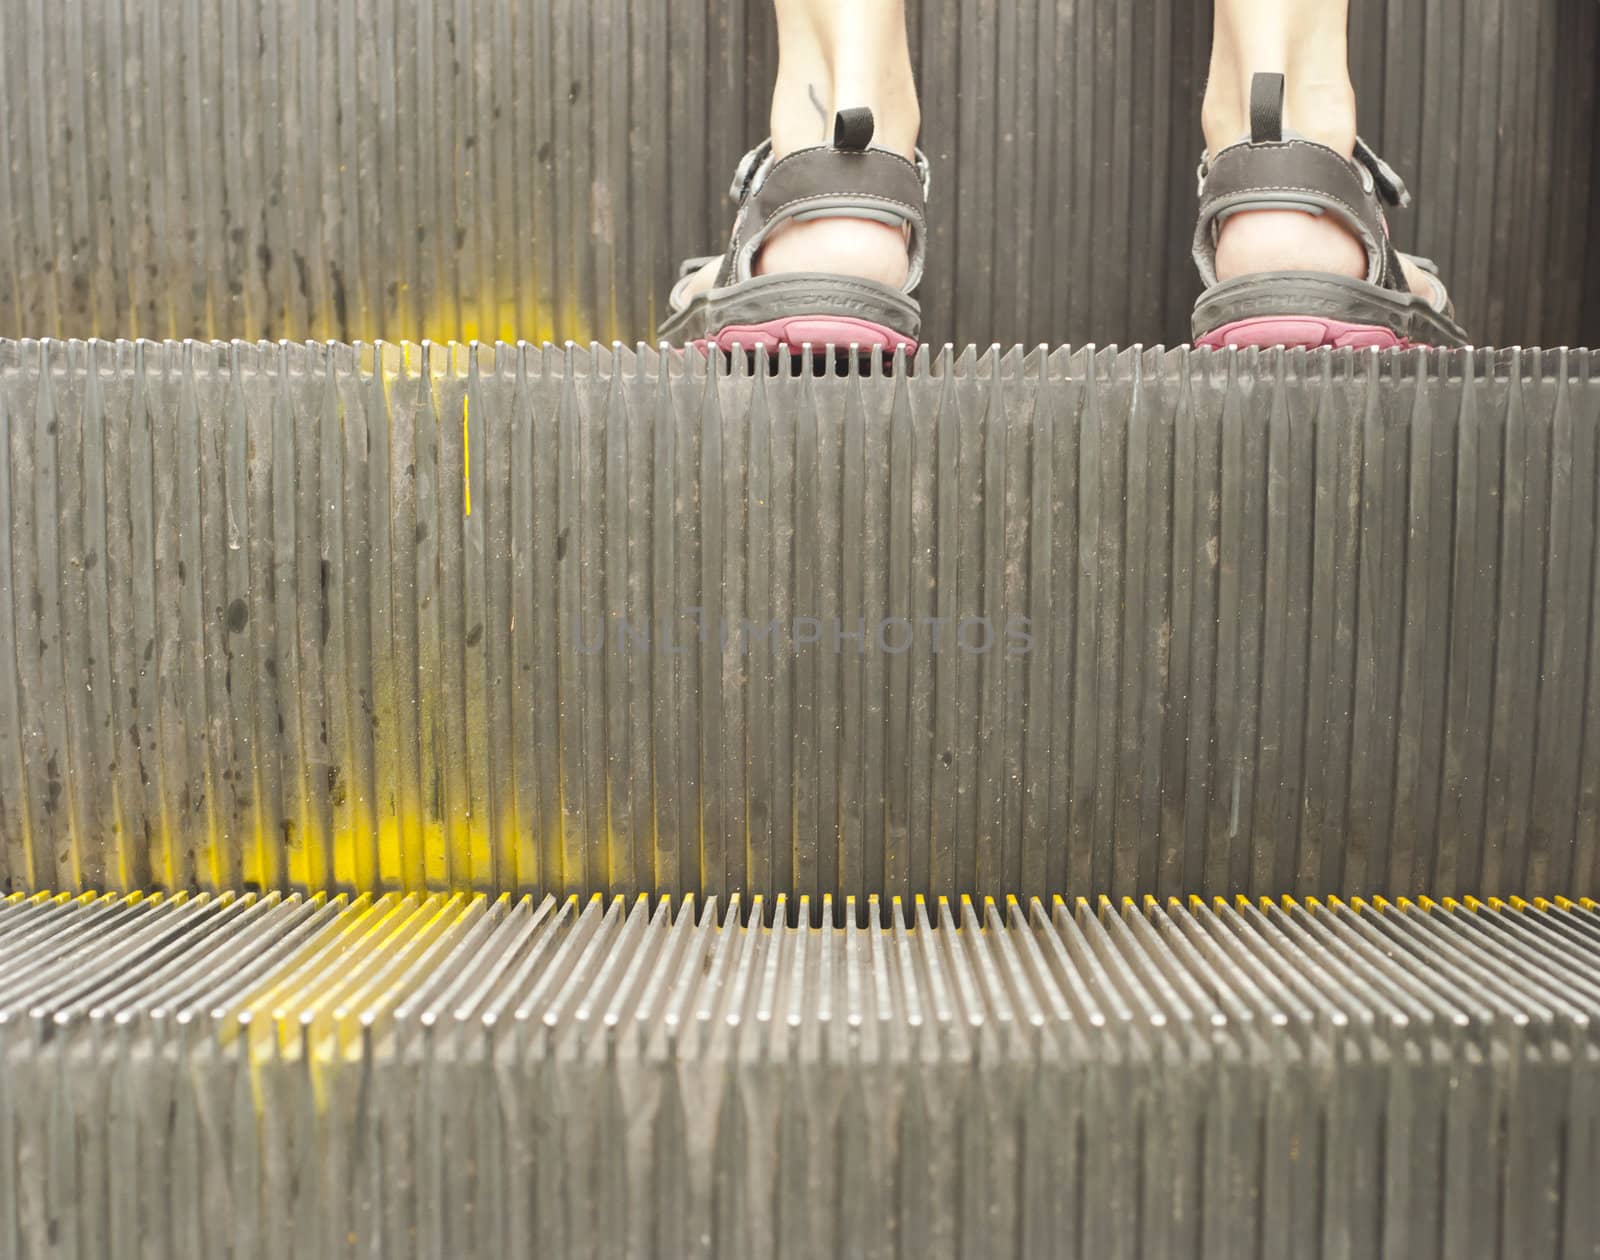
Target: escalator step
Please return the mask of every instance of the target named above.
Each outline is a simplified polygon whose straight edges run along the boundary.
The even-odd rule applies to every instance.
[[[783,903],[427,895],[269,895],[13,895],[0,908],[0,1249],[9,1255],[316,1256],[820,1255],[1254,1257],[1591,1255],[1600,1227],[1600,908],[1591,902],[1309,900],[847,902],[836,926],[803,928]]]
[[[1600,357],[1588,352],[1210,353],[1160,349],[925,352],[908,361],[848,365],[609,348],[0,342],[0,662],[0,809],[0,878],[9,889],[399,890],[687,895],[957,895],[1600,894]]]

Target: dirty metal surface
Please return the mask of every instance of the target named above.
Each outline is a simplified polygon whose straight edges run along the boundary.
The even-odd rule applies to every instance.
[[[1600,374],[1589,352],[1218,354],[1154,350],[967,351],[832,373],[639,349],[0,342],[0,873],[11,889],[587,892],[810,897],[1009,895],[1591,895],[1600,890]]]
[[[1590,1256],[1600,1232],[1600,1013],[1600,917],[1594,903],[1317,901],[897,903],[882,912],[851,898],[841,927],[796,930],[755,902],[430,896],[286,897],[11,897],[0,909],[0,1241],[7,1255],[259,1256],[1110,1256],[1158,1259],[1440,1255],[1470,1260]]]

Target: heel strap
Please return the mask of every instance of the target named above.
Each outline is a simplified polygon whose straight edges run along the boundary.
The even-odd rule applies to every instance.
[[[1252,82],[1249,137],[1213,155],[1204,154],[1198,171],[1200,210],[1194,244],[1194,259],[1208,288],[1216,283],[1216,241],[1222,225],[1232,214],[1261,210],[1292,210],[1315,215],[1330,214],[1341,221],[1362,242],[1368,261],[1367,281],[1393,291],[1408,291],[1398,256],[1390,241],[1382,201],[1396,207],[1410,205],[1410,195],[1399,175],[1364,142],[1358,139],[1353,160],[1322,144],[1283,128],[1284,76],[1277,74],[1256,74]]]
[[[833,217],[869,219],[908,229],[910,266],[905,291],[910,293],[921,280],[926,252],[926,207],[930,169],[926,155],[917,149],[914,162],[885,150],[869,148],[875,127],[870,108],[840,110],[835,119],[832,143],[798,150],[774,162],[770,139],[749,152],[739,164],[730,193],[741,203],[732,241],[717,282],[720,287],[749,280],[760,247],[777,227],[788,221]]]

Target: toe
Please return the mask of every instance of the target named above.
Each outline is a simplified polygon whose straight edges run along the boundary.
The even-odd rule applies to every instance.
[[[1412,294],[1427,301],[1437,310],[1446,311],[1450,304],[1447,291],[1443,283],[1437,275],[1420,265],[1419,261],[1408,255],[1400,254],[1403,275]]]
[[[673,306],[681,309],[698,296],[708,291],[713,287],[723,260],[719,257],[705,262],[700,268],[683,277],[673,291],[671,301]]]

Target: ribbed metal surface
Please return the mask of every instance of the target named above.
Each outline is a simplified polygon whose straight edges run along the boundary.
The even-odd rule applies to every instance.
[[[0,335],[491,338],[649,338],[681,257],[722,248],[732,214],[723,193],[736,158],[764,133],[776,53],[771,5],[740,0],[148,0],[7,0],[0,8]],[[1175,0],[912,0],[908,12],[922,95],[925,146],[935,158],[926,329],[936,341],[1183,340],[1195,285],[1188,259],[1211,6]],[[1600,344],[1600,289],[1581,280],[1600,266],[1594,135],[1600,133],[1600,7],[1587,0],[1357,0],[1352,17],[1352,55],[1365,132],[1416,185],[1419,209],[1396,219],[1400,242],[1443,261],[1464,321],[1481,344]]]
[[[796,929],[745,922],[736,906],[465,897],[303,900],[267,898],[12,898],[0,912],[0,1245],[13,1256],[838,1256],[1355,1257],[1578,1258],[1600,1245],[1600,913],[1591,904],[1263,903],[897,905],[884,924],[853,902],[844,928]]]
[[[618,349],[0,343],[0,771],[0,861],[10,889],[465,889],[568,893],[845,894],[1590,894],[1600,891],[1600,373],[1590,353],[1219,355],[1153,350],[964,353],[830,374]]]

